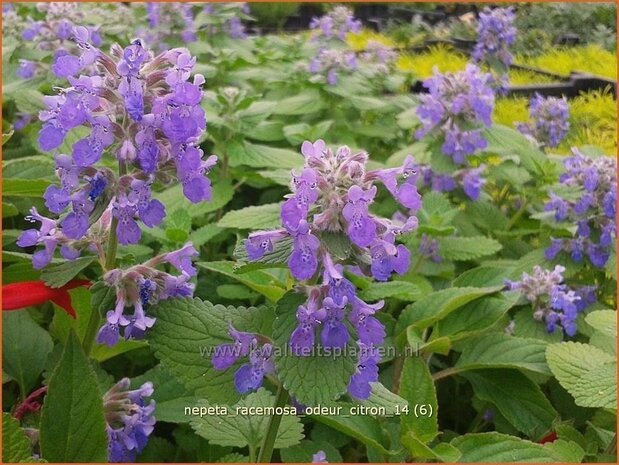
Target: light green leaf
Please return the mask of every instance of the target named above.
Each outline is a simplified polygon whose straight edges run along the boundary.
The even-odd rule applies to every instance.
[[[217,224],[219,227],[226,228],[246,229],[257,230],[277,228],[281,225],[280,215],[281,203],[274,203],[257,206],[252,206],[241,209],[228,212],[221,218]]]
[[[559,440],[542,445],[512,436],[495,432],[486,433],[468,434],[458,437],[451,441],[452,445],[459,449],[462,455],[458,461],[467,463],[476,462],[505,462],[509,463],[520,462],[546,463],[561,462],[579,463],[584,456],[584,451],[576,443]]]
[[[296,317],[296,309],[307,300],[305,296],[297,294],[291,291],[284,295],[278,303],[276,311],[277,317],[274,324],[273,335],[274,342],[280,348],[275,361],[279,377],[284,386],[297,401],[303,404],[313,406],[320,404],[326,404],[338,399],[347,389],[349,381],[356,368],[356,358],[352,355],[355,347],[348,347],[340,353],[325,354],[327,350],[317,345],[315,354],[307,356],[294,356],[289,349],[290,336],[298,324]],[[322,349],[323,353],[317,352]]]
[[[289,169],[298,168],[303,165],[303,158],[301,154],[292,150],[251,143],[246,140],[242,143],[231,144],[228,148],[228,152],[231,166],[239,166],[243,165],[255,168],[278,168]]]
[[[501,244],[496,240],[483,236],[465,237],[450,236],[446,237],[438,237],[437,240],[439,244],[439,252],[442,258],[449,260],[459,261],[474,260],[486,256],[494,254],[502,249]]]
[[[545,351],[548,343],[535,339],[513,337],[500,333],[494,333],[482,337],[478,339],[467,341],[463,347],[461,356],[455,365],[456,371],[465,371],[475,369],[502,368],[511,368],[524,370],[547,375],[551,374],[546,362]]]
[[[384,408],[386,415],[396,415],[401,413],[408,406],[408,402],[407,400],[392,392],[379,382],[370,383],[372,388],[370,396],[367,400],[360,400],[359,404],[369,407],[373,407]]]
[[[84,256],[72,261],[67,261],[63,263],[46,267],[41,273],[41,277],[48,287],[59,288],[63,286],[80,274],[80,272],[89,266],[94,261],[95,257],[93,256]]]
[[[487,140],[488,145],[484,151],[498,154],[504,157],[516,155],[519,159],[521,164],[530,172],[536,174],[543,174],[542,166],[547,159],[545,154],[538,148],[533,145],[524,135],[514,129],[498,124],[493,124],[492,127],[484,129],[482,132],[483,137]]]
[[[3,183],[2,187],[3,191],[3,196],[8,197],[12,196],[21,197],[32,197],[41,198],[43,195],[46,189],[51,183],[49,180],[43,179],[3,179]]]
[[[251,289],[263,295],[272,301],[277,302],[283,296],[286,291],[284,284],[280,282],[272,275],[264,271],[258,270],[241,273],[235,273],[234,268],[234,262],[218,261],[220,262],[198,262],[197,265],[207,270],[217,272],[236,280],[242,283]]]
[[[19,422],[15,419],[7,412],[2,412],[2,463],[32,462],[36,462],[32,455],[30,441],[20,427]]]
[[[193,299],[171,299],[160,302],[149,309],[150,314],[157,318],[157,322],[147,334],[147,338],[157,358],[161,360],[163,366],[181,381],[189,391],[209,399],[213,403],[232,403],[240,398],[233,386],[234,373],[241,362],[225,371],[214,370],[210,357],[216,345],[233,342],[228,333],[230,323],[238,330],[270,336],[273,319],[273,309],[268,307],[225,307],[195,298]]]
[[[308,115],[323,110],[326,106],[318,91],[306,91],[291,97],[285,98],[279,101],[273,111],[273,114],[278,115],[290,116],[301,115]]]
[[[50,462],[106,462],[108,440],[105,427],[102,398],[94,371],[91,367],[75,333],[71,332],[59,363],[54,370],[50,380],[42,411],[40,435],[41,454],[44,459]]]
[[[259,259],[250,261],[244,244],[244,239],[238,242],[233,253],[234,258],[239,262],[235,267],[235,271],[239,273],[243,273],[259,269],[268,268],[287,267],[287,263],[292,250],[292,240],[289,236],[276,242],[273,246],[273,251],[267,253]]]
[[[275,403],[275,397],[263,387],[256,392],[252,393],[228,409],[228,415],[208,415],[192,418],[190,422],[196,433],[205,438],[211,443],[223,446],[231,446],[240,447],[249,446],[253,448],[258,448],[267,432],[270,414],[264,413],[252,413],[250,409],[273,407]],[[283,414],[274,447],[279,448],[289,447],[299,443],[303,437],[303,427],[296,415]],[[210,407],[215,406],[206,400],[201,400],[197,402],[198,407]]]
[[[394,280],[394,281],[381,283],[377,282],[373,283],[366,289],[361,292],[359,296],[362,300],[369,301],[375,301],[394,297],[401,300],[412,301],[419,299],[422,295],[419,286],[411,282]]]
[[[32,319],[26,310],[17,310],[19,311],[3,312],[2,363],[3,371],[17,381],[20,387],[22,398],[35,386],[38,379],[45,366],[47,357],[53,348],[53,343],[49,334]]]
[[[471,383],[477,397],[495,405],[501,414],[519,431],[525,434],[530,438],[537,441],[550,432],[558,415],[551,404],[542,392],[538,385],[521,373],[515,370],[484,370],[468,373],[464,375]]]
[[[598,310],[590,313],[585,317],[585,321],[596,330],[610,336],[616,337],[617,333],[617,312],[613,310]]]
[[[559,382],[574,398],[576,404],[582,407],[599,407],[616,409],[617,390],[616,383],[616,358],[593,346],[576,342],[566,342],[549,345],[546,352],[549,367]]]
[[[319,441],[303,440],[298,445],[283,449],[280,452],[283,463],[309,463],[312,461],[313,455],[320,451],[324,451],[326,455],[326,459],[330,462],[342,462],[343,460],[338,449],[328,442],[324,441]]]
[[[400,382],[400,393],[409,403],[409,413],[401,417],[401,435],[412,438],[426,445],[438,435],[438,405],[434,383],[424,359],[416,356],[412,356],[405,359]],[[414,450],[408,450],[412,455],[416,455]]]

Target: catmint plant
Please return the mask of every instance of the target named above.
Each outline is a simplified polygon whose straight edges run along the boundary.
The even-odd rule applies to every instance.
[[[243,20],[252,18],[248,16],[250,12],[249,5],[244,2],[227,2],[223,3],[208,3],[204,6],[202,11],[209,19],[208,23],[205,27],[208,35],[211,36],[221,33],[227,34],[231,39],[246,39],[248,36]]]
[[[550,247],[546,248],[546,259],[554,259],[561,251],[570,253],[571,259],[576,262],[582,262],[586,255],[595,267],[601,268],[607,263],[616,235],[616,194],[617,188],[616,159],[602,156],[594,158],[584,155],[573,147],[571,156],[563,160],[565,171],[560,177],[561,189],[565,192],[564,196],[551,191],[549,200],[544,207],[546,211],[553,212],[555,221],[577,226],[572,238],[552,238]]]
[[[194,17],[193,6],[188,3],[172,2],[168,3],[150,2],[146,4],[146,17],[149,27],[138,32],[148,43],[158,44],[159,49],[163,50],[168,47],[168,43],[181,41],[185,43],[189,43],[197,41],[196,28],[194,22]]]
[[[352,10],[344,6],[336,6],[327,14],[320,17],[314,17],[310,23],[309,27],[313,31],[313,40],[321,41],[333,39],[337,39],[344,41],[347,33],[357,34],[361,31],[362,25],[360,21],[355,19]]]
[[[298,327],[292,333],[289,343],[292,353],[298,356],[308,356],[319,340],[323,348],[342,349],[353,342],[357,344],[358,362],[357,369],[351,378],[348,389],[352,397],[367,399],[371,391],[370,383],[378,379],[378,363],[381,357],[376,348],[384,342],[385,328],[373,315],[384,306],[384,301],[369,305],[358,297],[355,286],[344,275],[344,265],[358,265],[360,272],[384,282],[394,273],[403,274],[409,268],[410,252],[404,245],[396,243],[396,237],[417,227],[417,218],[412,213],[401,220],[391,220],[374,215],[369,209],[378,191],[377,184],[382,184],[398,202],[410,212],[416,212],[421,206],[421,198],[416,189],[417,174],[412,157],[408,157],[400,168],[367,170],[368,153],[364,152],[352,152],[346,145],[333,152],[321,139],[313,143],[305,141],[301,150],[306,164],[300,173],[292,172],[292,192],[281,207],[282,229],[252,233],[244,243],[249,260],[258,260],[273,250],[276,243],[287,238],[293,246],[287,263],[292,275],[298,282],[297,291],[307,295],[307,302],[297,308]],[[346,257],[333,253],[332,244],[334,240],[344,241],[350,249]],[[352,326],[352,333],[346,321]]]
[[[422,123],[423,127],[416,132],[416,137],[420,139],[431,133],[438,133],[442,139],[442,150],[445,155],[450,156],[456,165],[467,165],[467,156],[471,155],[487,146],[487,142],[483,137],[481,132],[482,128],[491,126],[491,117],[495,100],[493,91],[490,85],[490,75],[483,72],[474,65],[468,64],[463,72],[441,74],[436,68],[432,77],[424,81],[424,85],[430,92],[421,96],[421,102],[416,112]]]
[[[360,60],[364,62],[364,64],[372,66],[378,74],[386,74],[391,71],[398,56],[397,52],[392,48],[374,40],[369,40],[364,51],[360,55]]]
[[[520,132],[531,137],[541,145],[553,148],[558,146],[568,133],[570,127],[569,120],[569,106],[566,98],[546,97],[537,94],[530,100],[529,112],[532,122],[518,124],[517,127]]]
[[[583,312],[588,306],[596,301],[596,286],[585,286],[575,290],[568,287],[564,282],[563,273],[566,269],[558,264],[552,271],[543,269],[539,266],[535,266],[531,275],[525,272],[519,281],[512,281],[506,280],[506,285],[509,290],[517,290],[532,304],[534,311],[533,317],[539,321],[545,321],[547,332],[552,333],[561,326],[568,336],[575,336],[577,329],[576,319],[579,313]]]
[[[152,383],[146,382],[138,389],[130,390],[130,378],[123,378],[105,393],[103,397],[103,407],[105,416],[108,441],[108,461],[114,463],[135,462],[138,454],[144,449],[148,441],[149,436],[153,431],[156,420],[153,415],[155,408],[155,401],[151,400],[147,405],[144,399],[152,396],[154,391]]]
[[[478,30],[478,40],[474,48],[472,56],[476,62],[482,62],[487,64],[496,76],[494,84],[502,94],[506,90],[508,82],[508,77],[507,72],[512,62],[513,58],[509,48],[515,43],[517,31],[513,24],[516,16],[513,7],[501,8],[490,8],[486,7],[479,15]]]

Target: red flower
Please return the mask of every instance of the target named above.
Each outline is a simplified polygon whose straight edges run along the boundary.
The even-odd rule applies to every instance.
[[[30,281],[10,284],[2,287],[2,310],[7,311],[20,309],[31,306],[38,305],[50,301],[63,308],[71,317],[76,318],[76,314],[71,304],[71,300],[68,291],[81,286],[88,287],[92,284],[88,280],[76,279],[59,288],[54,288],[48,287],[43,281]]]
[[[538,441],[538,443],[542,444],[552,442],[554,442],[558,437],[556,433],[556,432],[553,431],[551,432],[543,438]]]

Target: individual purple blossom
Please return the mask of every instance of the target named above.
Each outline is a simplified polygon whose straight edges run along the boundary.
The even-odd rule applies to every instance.
[[[485,180],[481,178],[481,174],[485,168],[482,164],[480,167],[473,169],[467,170],[464,175],[462,179],[463,183],[463,189],[467,196],[474,201],[478,200],[483,186],[485,184]]]
[[[194,287],[188,280],[197,273],[190,260],[197,252],[191,243],[187,243],[183,248],[156,256],[142,264],[135,265],[127,269],[114,269],[107,272],[103,277],[104,283],[116,292],[116,304],[114,309],[107,312],[105,324],[100,328],[97,338],[98,343],[113,346],[119,341],[121,329],[125,339],[138,339],[144,336],[146,330],[155,324],[155,318],[148,316],[146,312],[150,305],[162,300],[175,297],[188,297],[192,295]],[[155,267],[164,264],[170,264],[182,273],[178,277],[159,270]],[[127,307],[133,307],[133,314],[125,313]]]
[[[513,7],[501,8],[493,8],[485,7],[479,15],[478,30],[478,39],[473,51],[472,57],[477,62],[484,62],[489,65],[493,72],[498,75],[495,84],[502,91],[506,90],[507,80],[507,71],[512,62],[513,58],[509,48],[515,43],[516,39],[517,29],[513,26],[516,16]]]
[[[596,300],[595,294],[596,288],[592,286],[587,286],[574,290],[568,287],[564,282],[563,272],[565,268],[557,264],[552,271],[543,269],[539,266],[534,266],[532,274],[523,273],[520,281],[504,281],[509,290],[518,290],[530,302],[534,311],[533,315],[536,320],[545,322],[547,331],[552,334],[560,325],[568,336],[575,336],[577,329],[576,319],[579,313],[583,312],[586,308]]]
[[[551,238],[551,245],[545,251],[546,258],[553,261],[560,252],[568,252],[574,262],[582,262],[586,256],[594,267],[600,268],[605,266],[610,256],[612,246],[616,237],[616,212],[615,208],[616,196],[616,158],[604,156],[593,158],[584,155],[573,147],[573,155],[564,159],[563,164],[566,171],[560,176],[561,188],[571,190],[574,195],[568,195],[564,198],[552,192],[548,193],[550,198],[545,207],[545,211],[553,212],[555,221],[568,223],[577,226],[572,238]]]
[[[320,450],[312,456],[312,463],[329,463],[327,459],[326,454],[324,451]]]
[[[310,356],[315,345],[319,343],[325,348],[341,349],[355,341],[370,347],[382,345],[385,335],[384,327],[373,315],[384,303],[368,304],[358,298],[356,288],[343,274],[344,265],[358,264],[358,271],[382,281],[388,280],[392,273],[404,274],[410,264],[410,252],[404,245],[395,243],[399,236],[412,230],[418,225],[414,214],[421,206],[421,198],[416,189],[417,174],[412,157],[408,157],[401,167],[367,171],[368,154],[364,152],[352,152],[346,145],[334,152],[321,140],[313,142],[305,141],[300,149],[306,161],[301,174],[292,173],[292,193],[282,205],[281,218],[283,228],[272,231],[260,231],[251,234],[245,242],[245,247],[250,260],[260,260],[275,249],[273,244],[287,237],[292,239],[292,248],[288,261],[290,272],[295,279],[307,282],[299,287],[307,296],[307,302],[297,308],[297,326],[292,333],[289,342],[293,355]],[[411,213],[397,220],[391,220],[372,214],[371,207],[378,190],[377,184],[383,184],[396,201]],[[348,257],[332,255],[329,245],[334,236],[349,248]],[[369,397],[369,388],[358,388],[368,376],[363,374],[360,381],[351,384],[354,393]]]
[[[420,255],[428,258],[434,262],[438,263],[442,261],[440,254],[440,248],[439,244],[437,240],[432,238],[425,233],[422,233],[421,239],[418,251]]]
[[[489,84],[490,80],[490,74],[481,72],[475,65],[468,64],[463,72],[442,74],[435,70],[434,76],[424,81],[424,85],[430,92],[421,96],[421,102],[416,111],[423,125],[416,133],[416,137],[420,139],[432,131],[436,131],[443,135],[443,142],[442,149],[444,154],[450,156],[456,164],[462,165],[467,163],[466,158],[477,151],[486,147],[487,143],[481,133],[481,129],[491,125],[491,116],[494,106],[494,93]]]
[[[371,345],[359,344],[359,356],[355,372],[351,377],[348,388],[348,392],[354,397],[360,399],[368,399],[371,393],[371,383],[378,381],[378,364],[380,360],[380,356],[376,348]]]
[[[152,382],[145,382],[139,389],[129,390],[131,381],[127,378],[123,378],[105,393],[103,397],[103,405],[106,422],[106,429],[108,437],[108,461],[114,463],[135,462],[138,456],[143,450],[148,442],[148,438],[153,431],[156,420],[153,415],[155,410],[155,401],[151,399],[148,405],[144,399],[152,396],[154,391]]]
[[[257,336],[251,333],[243,332],[236,330],[231,324],[229,327],[229,335],[233,338],[234,342],[230,344],[222,344],[216,347],[214,354],[211,360],[214,368],[218,370],[223,370],[232,366],[239,358],[247,356]]]
[[[532,123],[526,124],[519,124],[518,129],[524,134],[532,137],[541,145],[553,148],[558,146],[568,133],[570,127],[569,120],[569,106],[566,98],[546,97],[536,94],[531,100],[529,108],[529,112]]]
[[[17,72],[16,71],[17,76],[23,79],[28,80],[33,78],[37,70],[37,66],[35,62],[29,60],[19,59],[19,66]]]

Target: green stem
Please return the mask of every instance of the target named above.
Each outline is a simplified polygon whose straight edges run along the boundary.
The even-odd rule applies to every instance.
[[[249,461],[250,463],[254,463],[256,460],[256,447],[253,445],[249,445]]]
[[[604,452],[609,455],[616,455],[617,451],[617,434],[616,432],[611,441],[607,447]]]
[[[461,369],[457,367],[450,367],[435,373],[432,376],[433,381],[436,381],[450,376],[461,372]]]
[[[260,463],[270,463],[276,438],[282,418],[282,414],[277,414],[277,412],[270,418],[268,426],[267,433],[264,438],[263,443],[260,449],[257,462]],[[283,408],[288,400],[289,396],[288,392],[285,389],[281,383],[278,388],[275,404],[275,410]]]
[[[525,212],[528,205],[528,203],[525,199],[519,209],[510,220],[506,226],[505,230],[509,231],[516,223],[522,216]]]
[[[99,309],[95,308],[91,308],[91,313],[89,319],[87,328],[84,336],[83,343],[83,348],[85,353],[87,357],[90,355],[94,342],[100,323],[100,318]]]

